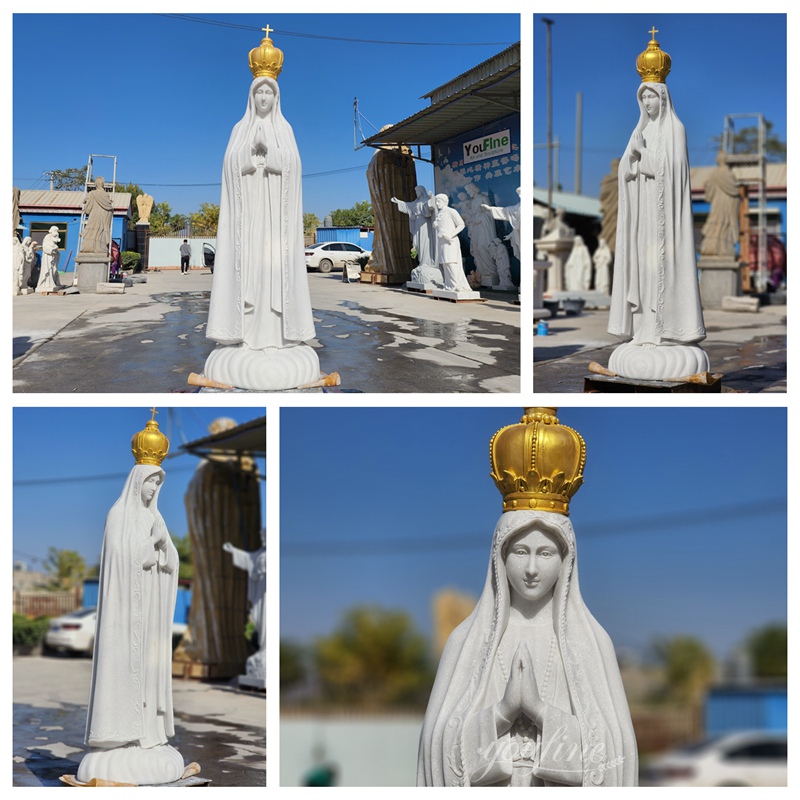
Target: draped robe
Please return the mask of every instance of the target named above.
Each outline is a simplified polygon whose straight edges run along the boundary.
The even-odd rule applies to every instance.
[[[634,344],[692,344],[706,337],[699,293],[694,241],[686,134],[684,127],[675,114],[667,86],[660,83],[642,83],[637,92],[640,118],[619,165],[619,198],[613,286],[608,332]],[[659,97],[659,114],[651,121],[642,103],[642,93],[649,89]],[[645,139],[640,159],[633,152],[634,136],[638,131]]]
[[[579,589],[574,531],[568,518],[554,513],[523,510],[503,513],[495,530],[485,588],[473,612],[451,635],[444,650],[428,705],[420,741],[417,784],[431,786],[532,785],[636,786],[638,772],[636,742],[611,640],[584,605]],[[503,666],[520,642],[519,631],[509,632],[510,591],[503,556],[503,543],[534,526],[558,539],[564,554],[553,597],[553,637],[548,644],[527,639],[531,650],[546,648],[546,653],[533,660],[541,697],[548,703],[541,730],[532,730],[532,723],[521,714],[508,733],[497,739],[489,716],[502,696],[507,679]]]

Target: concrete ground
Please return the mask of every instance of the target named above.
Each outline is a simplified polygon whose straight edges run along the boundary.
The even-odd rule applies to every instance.
[[[310,272],[309,279],[317,336],[315,341],[323,373],[339,372],[342,383],[337,391],[376,392],[519,392],[520,353],[519,310],[514,293],[485,292],[486,302],[455,304],[394,288],[341,282],[341,272],[325,274]],[[13,385],[16,392],[194,392],[187,382],[189,372],[201,373],[213,343],[204,337],[212,277],[208,270],[195,270],[185,277],[177,269],[150,273],[146,283],[128,287],[123,295],[76,294],[63,296],[26,295],[13,298]]]
[[[722,374],[722,390],[730,392],[786,392],[786,305],[764,305],[756,313],[704,310],[707,339],[701,343],[709,356],[712,373]],[[593,361],[607,368],[610,354],[619,342],[607,333],[608,309],[586,310],[580,316],[567,317],[562,313],[550,320],[548,336],[534,336],[534,389],[538,392],[584,392],[584,378],[592,376],[587,367]]]
[[[91,675],[91,659],[65,656],[15,656],[13,660],[13,786],[61,786],[60,775],[75,775],[78,763],[86,749],[83,741]],[[198,778],[209,779],[211,786],[266,786],[266,716],[264,692],[243,692],[227,684],[211,684],[175,679],[173,685],[176,736],[169,742],[180,751],[186,763],[197,762],[201,768]]]

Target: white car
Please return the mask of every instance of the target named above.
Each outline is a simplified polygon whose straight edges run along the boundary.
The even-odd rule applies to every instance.
[[[305,248],[306,269],[317,269],[321,272],[328,273],[333,269],[343,269],[345,261],[352,261],[358,258],[371,255],[371,251],[349,242],[318,242]]]
[[[652,759],[643,771],[642,785],[679,786],[787,786],[787,737],[785,732],[757,731],[742,731],[709,739],[703,742],[678,749]]]
[[[44,640],[45,646],[53,650],[65,650],[92,656],[96,625],[96,607],[88,607],[79,609],[64,616],[51,619]]]

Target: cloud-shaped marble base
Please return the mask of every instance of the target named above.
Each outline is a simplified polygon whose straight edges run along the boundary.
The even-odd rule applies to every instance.
[[[661,381],[666,380],[675,380],[711,370],[707,353],[697,345],[663,345],[648,347],[627,342],[616,348],[609,359],[609,369],[617,375],[628,379]]]
[[[228,346],[217,346],[208,356],[204,369],[205,377],[215,381],[231,385],[238,388],[259,391],[277,391],[291,389],[316,381],[321,377],[318,357],[314,348],[303,344],[282,348],[267,348],[263,350],[251,350],[246,344]]]

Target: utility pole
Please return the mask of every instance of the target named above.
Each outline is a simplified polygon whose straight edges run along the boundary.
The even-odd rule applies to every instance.
[[[582,187],[582,177],[581,173],[582,169],[582,92],[577,92],[576,122],[576,140],[575,163],[575,193],[580,196]]]
[[[548,219],[551,219],[553,215],[552,200],[553,186],[553,163],[552,130],[552,48],[551,39],[553,20],[548,18],[542,18],[542,20],[547,27],[547,43],[546,47],[547,63],[547,146],[548,168]]]

